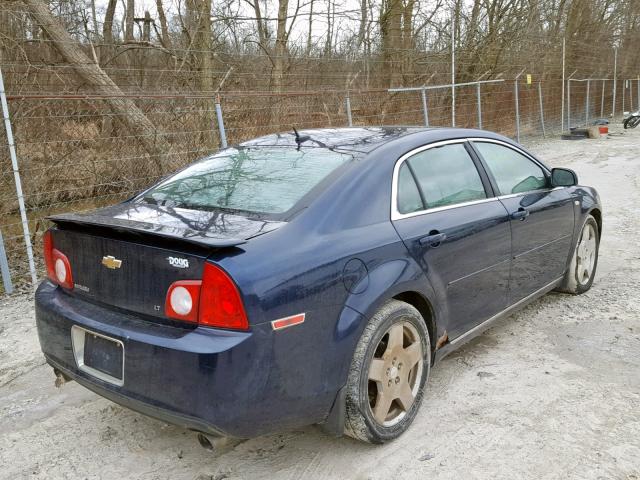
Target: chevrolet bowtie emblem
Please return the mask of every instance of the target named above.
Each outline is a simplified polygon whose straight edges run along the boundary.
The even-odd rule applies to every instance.
[[[116,257],[110,256],[106,256],[102,258],[102,265],[110,269],[118,269],[122,266],[122,261],[115,258]]]

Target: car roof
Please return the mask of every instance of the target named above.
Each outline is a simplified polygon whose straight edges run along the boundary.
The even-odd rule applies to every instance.
[[[488,131],[459,128],[436,127],[396,126],[373,126],[371,127],[356,127],[305,129],[298,132],[300,137],[307,137],[301,144],[301,148],[325,148],[336,151],[366,154],[381,146],[410,135],[419,135],[424,142],[432,142],[449,139],[469,137],[482,137],[509,140],[501,136]],[[262,147],[266,146],[289,147],[297,148],[296,135],[292,128],[291,131],[272,134],[257,138],[241,143],[238,147]]]

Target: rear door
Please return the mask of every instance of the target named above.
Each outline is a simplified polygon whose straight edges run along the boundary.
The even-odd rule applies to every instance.
[[[551,188],[549,174],[546,168],[524,152],[505,143],[487,140],[474,140],[473,144],[479,153],[498,191],[499,198],[509,213],[512,236],[512,266],[510,280],[510,305],[518,301],[562,276],[566,268],[574,227],[574,215],[573,198],[567,188]]]
[[[421,266],[439,296],[439,302],[446,309],[448,318],[447,330],[451,340],[505,308],[507,301],[511,241],[508,215],[504,207],[494,196],[487,175],[470,154],[471,148],[464,139],[423,146],[402,157],[396,165],[394,173],[392,216],[393,224],[412,255]]]

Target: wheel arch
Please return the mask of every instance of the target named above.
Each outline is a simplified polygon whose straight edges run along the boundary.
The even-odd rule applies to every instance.
[[[589,214],[593,216],[596,221],[598,228],[598,238],[601,238],[602,232],[602,213],[600,209],[596,207],[589,211]]]
[[[437,341],[436,334],[437,336],[436,317],[434,309],[428,299],[418,292],[414,291],[407,291],[394,295],[392,298],[406,303],[416,308],[421,315],[427,327],[429,334],[431,346],[431,351],[432,363],[435,356],[436,345]]]

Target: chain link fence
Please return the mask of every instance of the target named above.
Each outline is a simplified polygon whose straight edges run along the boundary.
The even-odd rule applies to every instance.
[[[165,175],[219,148],[223,143],[221,126],[216,116],[216,103],[220,105],[226,141],[231,144],[269,133],[309,128],[390,125],[451,126],[455,105],[455,126],[492,130],[527,143],[535,139],[558,134],[568,126],[586,125],[599,117],[609,117],[614,111],[613,72],[595,80],[575,79],[565,82],[564,94],[562,78],[523,75],[480,85],[474,83],[456,87],[454,104],[450,84],[428,90],[392,91],[385,89],[323,89],[270,93],[258,91],[180,92],[179,84],[160,93],[123,88],[123,95],[134,102],[155,127],[155,136],[164,140],[165,150],[153,154],[144,148],[139,135],[132,135],[109,106],[107,99],[73,86],[69,70],[45,64],[0,64],[7,88],[6,95],[19,172],[15,171],[10,154],[10,142],[5,129],[0,134],[0,228],[13,283],[30,288],[32,269],[38,277],[44,272],[40,253],[41,237],[48,227],[46,216],[61,212],[88,210],[127,199]],[[614,109],[618,113],[638,103],[640,83],[636,80],[618,81]],[[18,172],[21,180],[30,241],[34,249],[35,266],[30,266],[15,179]],[[38,79],[57,84],[56,89]]]

